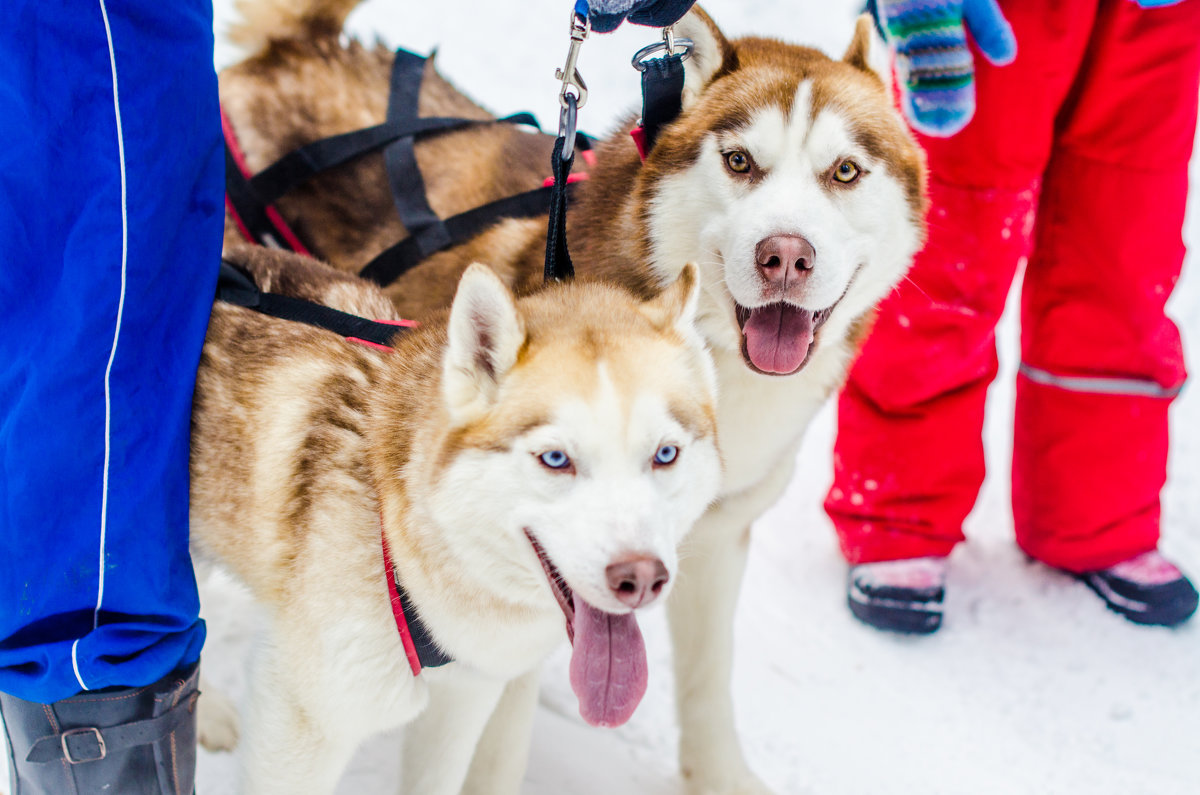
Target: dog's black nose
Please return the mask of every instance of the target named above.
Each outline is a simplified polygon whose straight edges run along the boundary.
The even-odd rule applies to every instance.
[[[663,562],[659,558],[643,555],[634,555],[617,561],[607,567],[606,572],[608,585],[617,599],[632,609],[652,603],[662,592],[669,579],[669,574]]]
[[[811,243],[802,236],[780,234],[765,238],[758,243],[755,250],[756,264],[760,272],[769,283],[788,284],[807,275],[815,265],[816,252]]]

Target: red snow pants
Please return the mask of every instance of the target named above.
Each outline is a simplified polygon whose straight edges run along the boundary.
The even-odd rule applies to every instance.
[[[977,111],[967,128],[949,139],[921,138],[931,167],[929,237],[909,277],[880,307],[879,319],[839,399],[833,482],[825,503],[850,563],[945,555],[963,538],[961,529],[985,476],[982,434],[986,388],[997,372],[994,330],[1017,270],[1026,266],[1021,302],[1021,367],[1016,390],[1011,498],[1017,542],[1028,554],[1053,566],[1076,572],[1106,567],[1157,546],[1168,443],[1167,407],[1185,379],[1180,335],[1163,310],[1185,257],[1181,234],[1200,89],[1200,0],[1146,10],[1127,0],[1000,0],[1019,42],[1015,63],[996,68],[977,56]]]

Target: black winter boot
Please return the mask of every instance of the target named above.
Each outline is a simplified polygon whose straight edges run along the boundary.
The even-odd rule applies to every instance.
[[[1195,587],[1179,569],[1155,549],[1107,568],[1075,575],[1100,596],[1111,610],[1138,624],[1173,627],[1186,621],[1196,612],[1200,599]]]
[[[196,712],[198,664],[171,674],[150,685],[136,688],[113,688],[84,692],[48,705],[30,702],[0,692],[0,706],[9,752],[12,795],[90,795],[97,792],[118,795],[193,795],[196,757]]]
[[[861,564],[850,567],[848,579],[848,604],[853,615],[861,621],[878,629],[907,634],[931,634],[940,628],[942,617],[947,563],[945,557],[923,557]]]

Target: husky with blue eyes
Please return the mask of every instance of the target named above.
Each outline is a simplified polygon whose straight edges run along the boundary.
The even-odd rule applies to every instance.
[[[718,492],[721,467],[715,437],[715,375],[694,319],[699,284],[695,268],[687,268],[661,295],[645,302],[618,288],[582,283],[560,285],[517,301],[492,270],[477,264],[465,271],[450,311],[394,338],[394,349],[373,349],[322,330],[218,302],[214,308],[197,380],[192,437],[192,537],[196,559],[215,559],[242,581],[269,612],[269,629],[258,649],[243,756],[245,793],[329,793],[359,742],[372,733],[413,721],[404,743],[404,794],[449,795],[462,791],[476,743],[506,686],[534,689],[541,661],[568,638],[573,644],[570,678],[585,721],[611,727],[628,720],[647,686],[646,654],[634,611],[665,597],[678,572],[678,545]],[[268,291],[284,278],[289,292],[362,314],[396,320],[391,303],[372,286],[295,255],[261,248],[229,253]],[[494,763],[475,770],[482,791],[521,774],[526,740],[518,731],[497,748]],[[201,717],[201,738],[211,747],[231,744],[231,727],[210,711]]]

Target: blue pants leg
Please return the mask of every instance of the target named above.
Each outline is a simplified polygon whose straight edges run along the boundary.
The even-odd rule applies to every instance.
[[[188,445],[191,395],[211,304],[221,244],[223,167],[213,56],[211,0],[5,0],[0,32],[0,441],[0,691],[43,704],[104,686],[143,686],[198,658],[205,635],[188,550]]]

